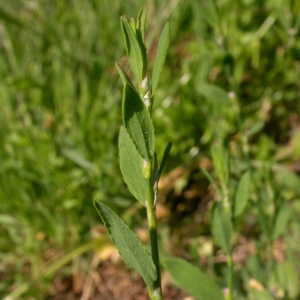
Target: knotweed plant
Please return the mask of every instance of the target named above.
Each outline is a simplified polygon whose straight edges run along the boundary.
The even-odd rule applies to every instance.
[[[130,230],[123,220],[104,204],[96,201],[95,205],[112,240],[118,249],[121,256],[125,263],[140,273],[146,283],[150,298],[154,300],[163,299],[161,287],[160,262],[161,263],[174,280],[176,284],[198,298],[208,300],[220,300],[224,299],[233,300],[233,279],[232,242],[233,226],[232,221],[235,217],[239,216],[246,206],[249,192],[250,174],[246,172],[241,180],[235,196],[235,201],[232,201],[229,192],[229,160],[228,153],[221,147],[216,146],[212,148],[213,165],[219,178],[220,189],[209,174],[204,169],[203,171],[215,187],[221,197],[221,201],[215,203],[212,209],[212,234],[215,239],[227,256],[228,273],[227,288],[224,295],[220,287],[204,273],[194,266],[182,259],[170,257],[166,257],[160,261],[158,249],[156,209],[158,183],[162,173],[166,160],[171,148],[171,142],[167,145],[159,167],[154,146],[154,128],[151,117],[152,107],[155,93],[168,49],[170,29],[168,24],[165,25],[160,38],[151,78],[150,81],[147,65],[147,52],[145,44],[146,13],[142,8],[136,20],[121,17],[121,23],[128,59],[137,87],[117,63],[116,67],[124,84],[122,106],[123,125],[120,130],[119,137],[119,147],[120,167],[125,181],[129,189],[135,198],[143,204],[147,211],[151,250],[151,254],[147,252],[143,244],[138,238],[134,232]]]
[[[170,29],[169,24],[165,25],[160,38],[151,78],[150,81],[147,65],[147,50],[145,44],[146,12],[142,8],[136,20],[132,19],[128,20],[125,16],[121,18],[121,25],[125,42],[127,55],[136,85],[131,81],[129,77],[117,63],[116,67],[124,85],[123,93],[122,108],[123,125],[120,130],[118,143],[119,149],[120,167],[125,181],[129,189],[135,198],[143,204],[147,211],[151,250],[150,255],[134,232],[130,230],[123,220],[112,211],[108,206],[96,201],[95,205],[112,240],[116,246],[121,257],[127,265],[139,272],[143,278],[147,286],[150,298],[154,300],[162,299],[161,281],[157,234],[156,204],[157,200],[157,185],[171,147],[171,142],[166,147],[159,167],[157,157],[154,147],[154,128],[151,117],[151,111],[155,93],[168,49]]]
[[[208,300],[220,300],[224,299],[222,290],[204,273],[194,266],[182,259],[171,257],[165,257],[160,261],[159,257],[157,233],[156,206],[159,180],[161,176],[166,160],[171,148],[171,143],[168,142],[159,167],[156,153],[154,149],[154,128],[151,117],[152,106],[156,89],[158,85],[169,44],[170,29],[168,22],[164,27],[159,41],[151,79],[150,81],[147,65],[147,53],[145,41],[146,13],[143,8],[138,15],[137,20],[121,17],[121,24],[128,58],[137,86],[131,81],[129,77],[117,63],[116,67],[124,84],[122,108],[123,125],[120,130],[119,137],[119,149],[120,167],[125,181],[129,189],[135,198],[143,204],[147,211],[151,253],[148,253],[143,244],[134,232],[130,230],[123,220],[106,205],[95,200],[95,206],[113,242],[116,246],[122,259],[126,264],[140,273],[146,283],[150,298],[154,300],[163,300],[161,285],[160,262],[171,276],[176,284],[198,298]],[[226,231],[226,226],[222,229],[224,225],[223,216],[219,216],[222,220],[216,219],[216,226],[223,232],[221,239],[229,246],[231,230]],[[229,281],[229,286],[232,296],[232,281]]]

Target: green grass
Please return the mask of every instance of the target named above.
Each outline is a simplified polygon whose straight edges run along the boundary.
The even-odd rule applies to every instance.
[[[0,6],[0,230],[0,258],[5,280],[0,286],[0,295],[6,295],[13,284],[19,285],[36,277],[43,262],[43,254],[48,249],[59,250],[63,255],[87,243],[91,238],[91,228],[99,222],[92,203],[94,199],[108,203],[113,208],[126,216],[128,222],[134,225],[139,215],[133,216],[131,210],[140,212],[122,180],[118,162],[117,138],[121,121],[121,83],[113,63],[117,61],[128,71],[119,20],[121,15],[136,16],[144,1],[71,1],[14,1],[2,0]],[[285,256],[289,262],[300,250],[296,242],[300,231],[299,216],[300,180],[294,171],[300,154],[299,114],[300,40],[300,5],[299,1],[259,0],[230,1],[148,1],[147,6],[149,11],[147,40],[150,58],[154,57],[157,40],[167,17],[171,27],[171,41],[166,63],[156,95],[153,111],[156,133],[156,151],[161,154],[167,141],[172,140],[173,147],[166,167],[169,171],[200,156],[211,160],[210,147],[219,141],[230,148],[230,194],[234,192],[241,174],[251,165],[253,178],[250,201],[245,214],[238,220],[234,235],[239,236],[245,226],[258,226],[251,236],[259,251],[240,276],[246,283],[249,277],[258,278],[268,289],[273,284],[266,271],[260,273],[254,264],[255,259],[266,264],[269,269],[274,268],[265,250],[273,244],[272,234],[280,208],[286,203],[291,210],[290,216],[276,238],[285,236],[287,247]],[[40,292],[33,289],[26,292],[26,298]],[[24,264],[31,264],[29,276],[24,271]],[[213,180],[218,177],[214,170],[209,169]],[[47,290],[47,283],[40,291]]]

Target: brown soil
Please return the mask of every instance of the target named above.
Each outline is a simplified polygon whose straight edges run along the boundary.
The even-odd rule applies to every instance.
[[[148,292],[142,279],[137,273],[129,269],[122,263],[115,263],[109,260],[107,260],[100,263],[97,269],[92,271],[88,274],[84,274],[79,272],[71,277],[56,278],[53,283],[50,292],[46,298],[48,300],[73,300],[77,299],[84,300],[149,300]],[[166,274],[163,274],[163,292],[165,300],[191,300],[195,298],[189,297],[187,293],[177,288],[171,284]]]

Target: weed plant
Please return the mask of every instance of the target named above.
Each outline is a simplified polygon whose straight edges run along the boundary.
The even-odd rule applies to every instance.
[[[182,249],[187,243],[191,253],[185,253],[192,266],[184,261],[162,255],[162,266],[172,274],[185,267],[192,278],[202,278],[198,270],[213,284],[227,297],[238,299],[297,299],[299,295],[299,211],[300,184],[297,165],[300,153],[299,114],[299,47],[299,1],[195,1],[182,1],[148,1],[148,27],[145,40],[148,51],[149,69],[153,69],[154,56],[159,34],[168,18],[171,30],[170,47],[155,95],[151,115],[155,128],[155,150],[161,156],[168,140],[173,144],[166,168],[166,173],[177,167],[194,165],[193,170],[203,168],[196,175],[209,183],[207,194],[214,192],[203,224],[194,224],[198,210],[190,214],[177,225],[186,231],[185,224],[192,223],[198,234],[188,239],[180,239],[177,244]],[[0,298],[10,295],[10,299],[43,298],[53,277],[70,270],[66,265],[87,257],[86,252],[108,241],[92,240],[89,232],[99,220],[90,198],[107,204],[133,228],[141,225],[143,205],[133,199],[124,183],[119,169],[117,144],[121,122],[121,85],[113,63],[124,54],[119,26],[119,15],[135,15],[145,3],[141,1],[128,2],[114,1],[14,1],[2,0],[0,4],[0,203]],[[243,237],[256,249],[241,263],[235,261]],[[191,288],[191,279],[174,277],[175,282],[196,296],[200,280]],[[185,191],[193,174],[173,182],[177,191]],[[209,244],[213,243],[213,249],[206,257],[202,255],[204,245],[199,235]],[[56,252],[54,259],[49,265],[43,260],[48,250]],[[228,264],[211,263],[216,255],[225,255]],[[221,239],[223,226],[216,224],[219,219],[227,224],[226,239]],[[129,70],[123,58],[117,62],[128,74]],[[203,259],[209,262],[206,268],[198,262]],[[278,256],[278,245],[285,247]],[[231,295],[226,289],[232,284]],[[207,159],[208,164],[203,164],[202,158]]]

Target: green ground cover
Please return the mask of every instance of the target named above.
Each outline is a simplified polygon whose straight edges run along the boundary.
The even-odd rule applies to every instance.
[[[239,238],[245,237],[255,244],[256,252],[250,255],[242,265],[236,264],[236,288],[240,295],[249,299],[272,299],[281,295],[287,299],[299,299],[299,273],[300,199],[299,159],[300,155],[300,37],[300,2],[296,0],[250,0],[236,1],[222,0],[148,1],[66,0],[62,1],[2,0],[0,6],[0,297],[17,291],[22,299],[42,299],[52,279],[60,272],[70,273],[70,261],[105,242],[93,238],[92,229],[100,222],[93,204],[94,198],[105,203],[122,215],[131,226],[138,227],[144,215],[124,184],[119,167],[117,143],[121,119],[122,84],[114,65],[116,60],[129,73],[120,26],[120,15],[136,16],[143,4],[148,8],[148,28],[146,38],[149,60],[153,62],[159,35],[165,23],[169,20],[171,31],[170,47],[155,98],[152,116],[155,124],[157,153],[162,153],[167,142],[172,140],[173,146],[166,168],[166,174],[180,166],[192,166],[193,172],[176,179],[175,191],[189,190],[191,182],[207,181],[205,193],[212,193],[210,204],[219,198],[218,191],[224,192],[222,172],[212,154],[215,150],[227,153],[230,166],[226,188],[230,197],[234,199],[240,178],[249,169],[252,174],[247,203],[234,223],[233,245],[238,244]],[[179,233],[193,224],[196,235],[188,242],[180,238],[177,246],[184,245],[189,260],[207,271],[222,288],[226,286],[224,270],[213,265],[211,258],[221,251],[217,242],[208,258],[209,264],[205,267],[198,264],[202,247],[199,235],[211,239],[209,209],[206,209],[206,223],[196,222],[195,211],[176,221]],[[274,254],[274,242],[283,241],[285,249],[280,260]],[[45,254],[51,250],[59,254],[54,262],[48,264]],[[166,221],[161,226],[161,232],[176,230]],[[248,288],[252,279],[261,284],[262,289]],[[205,160],[204,172],[196,163]],[[210,184],[203,174],[209,174]]]

